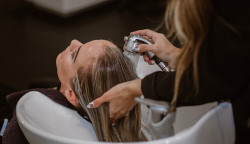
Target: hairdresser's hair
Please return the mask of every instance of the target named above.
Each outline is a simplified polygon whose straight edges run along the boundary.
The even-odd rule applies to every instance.
[[[179,41],[181,45],[181,52],[175,60],[176,64],[177,64],[176,73],[175,83],[174,96],[172,101],[172,105],[176,105],[177,98],[180,91],[180,84],[184,73],[191,64],[193,69],[194,87],[196,94],[198,94],[199,87],[198,70],[197,60],[199,51],[207,35],[210,23],[211,13],[211,9],[212,9],[210,0],[168,0],[166,12],[165,17],[165,22],[167,29],[169,33],[167,37],[176,37]]]
[[[99,97],[105,92],[114,86],[120,83],[132,80],[137,78],[135,71],[132,64],[128,58],[123,55],[121,50],[116,47],[104,46],[100,55],[96,58],[92,58],[92,64],[86,67],[82,67],[78,69],[76,78],[73,80],[72,87],[77,96],[79,105],[77,108],[80,114],[82,111],[87,113],[91,121],[96,134],[99,141],[114,142],[125,142],[144,141],[145,139],[141,131],[141,111],[139,103],[129,112],[128,116],[125,116],[120,119],[116,121],[115,125],[110,125],[109,108],[107,103],[96,109],[88,109],[86,106],[95,99]]]

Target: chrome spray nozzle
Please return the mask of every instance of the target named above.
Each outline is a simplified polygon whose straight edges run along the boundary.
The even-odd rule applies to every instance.
[[[137,35],[131,35],[129,36],[125,36],[124,39],[125,43],[124,48],[123,46],[124,51],[129,51],[127,52],[139,54],[135,49],[138,45],[143,43],[145,44],[152,45],[151,41],[141,36]],[[168,72],[170,71],[170,67],[167,66],[168,64],[164,62],[155,55],[154,53],[148,51],[144,53],[148,56],[149,56],[149,58],[154,60],[156,63],[163,71]]]
[[[149,45],[152,45],[152,43],[148,40],[141,36],[137,35],[132,35],[128,36],[125,36],[124,38],[125,44],[125,48],[124,46],[125,50],[126,50],[130,52],[134,52],[136,53],[135,49],[136,47],[137,46],[142,43],[145,43]],[[152,55],[154,55],[153,53]]]

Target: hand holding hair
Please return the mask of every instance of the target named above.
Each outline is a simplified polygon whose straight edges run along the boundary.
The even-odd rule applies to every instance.
[[[103,103],[108,102],[109,102],[109,115],[111,119],[112,117],[111,123],[113,123],[118,119],[122,117],[131,110],[132,110],[136,103],[134,99],[142,95],[141,86],[141,79],[137,79],[130,81],[119,84],[115,86],[108,91],[106,92],[100,97],[94,100],[93,102],[89,103],[88,108],[96,108],[100,107]]]
[[[148,38],[146,39],[151,39],[152,45],[144,44],[140,44],[137,49],[139,51],[137,52],[142,52],[149,51],[153,53],[158,57],[164,61],[169,63],[171,67],[171,68],[175,68],[175,65],[173,61],[180,51],[181,50],[177,48],[171,43],[169,41],[163,34],[152,31],[153,30],[143,29],[145,30],[140,30],[129,33],[132,35],[138,35]],[[151,64],[151,60],[146,56],[144,54],[144,60],[150,64]]]

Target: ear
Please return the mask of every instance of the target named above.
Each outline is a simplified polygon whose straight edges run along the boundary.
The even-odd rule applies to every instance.
[[[78,104],[78,100],[76,96],[76,95],[72,89],[68,89],[66,90],[65,91],[65,96],[68,101],[74,106],[76,107]]]

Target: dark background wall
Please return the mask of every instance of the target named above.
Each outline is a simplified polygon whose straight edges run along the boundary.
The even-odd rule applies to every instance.
[[[154,29],[162,22],[165,9],[165,0],[117,0],[95,7],[89,9],[74,16],[66,18],[63,18],[35,8],[33,5],[26,3],[21,0],[1,0],[0,3],[0,72],[0,83],[4,84],[18,90],[27,89],[31,83],[40,79],[57,79],[55,61],[57,54],[66,48],[72,39],[77,39],[84,43],[96,39],[105,39],[110,40],[119,46],[124,45],[123,37],[127,35],[132,31],[145,28]],[[164,32],[164,28],[160,28],[159,32]]]

